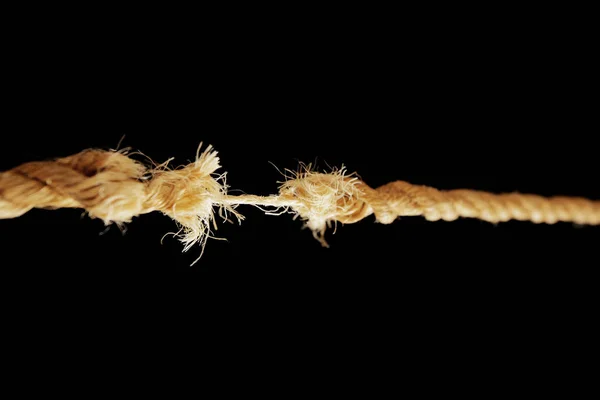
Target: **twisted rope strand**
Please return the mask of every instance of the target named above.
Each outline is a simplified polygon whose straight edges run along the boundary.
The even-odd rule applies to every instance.
[[[154,211],[160,211],[177,221],[183,228],[182,238],[187,248],[197,242],[203,243],[209,235],[212,221],[215,230],[213,210],[216,205],[222,213],[232,212],[240,221],[242,217],[234,208],[241,204],[289,209],[304,219],[316,238],[325,245],[324,232],[332,222],[354,223],[374,214],[378,222],[388,224],[402,216],[422,216],[430,221],[453,221],[460,217],[475,218],[494,223],[515,220],[552,224],[561,221],[595,225],[600,224],[600,201],[574,197],[545,197],[520,193],[496,194],[466,189],[443,191],[402,181],[392,182],[375,189],[341,169],[325,174],[305,170],[282,184],[278,195],[266,196],[244,195],[228,196],[222,175],[215,176],[215,171],[220,168],[218,154],[209,146],[194,162],[186,166],[172,170],[163,165],[150,169],[130,158],[123,152],[88,150],[71,156],[48,161],[28,162],[0,174],[0,218],[15,218],[34,208],[56,209],[66,207],[83,208],[93,217],[102,219],[106,223],[124,223],[139,215]]]
[[[583,198],[557,196],[548,198],[535,195],[514,193],[504,194],[495,194],[472,190],[459,190],[441,191],[430,187],[414,185],[400,181],[396,181],[383,186],[376,190],[375,197],[379,205],[374,214],[382,213],[381,222],[389,222],[399,216],[412,215],[421,215],[430,221],[444,220],[452,221],[462,217],[476,218],[494,223],[516,220],[540,223],[553,224],[560,221],[594,225],[600,224],[600,201],[594,201]]]

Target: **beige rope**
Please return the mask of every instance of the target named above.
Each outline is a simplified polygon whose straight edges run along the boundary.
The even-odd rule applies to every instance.
[[[238,205],[243,204],[289,209],[304,219],[318,240],[325,245],[324,232],[332,222],[354,223],[374,213],[378,222],[388,224],[401,216],[422,216],[431,221],[443,220],[451,221],[461,217],[476,218],[495,223],[513,219],[517,220],[551,224],[561,221],[596,225],[600,224],[600,201],[571,197],[545,197],[517,193],[497,194],[471,190],[455,190],[445,191],[398,181],[373,189],[354,176],[345,174],[344,169],[327,174],[311,172],[307,168],[281,185],[279,195],[265,197],[250,195],[232,196],[227,194],[223,175],[214,176],[219,166],[218,154],[209,147],[192,164],[172,170],[163,165],[147,168],[122,152],[89,150],[67,157],[49,161],[27,163],[0,174],[0,218],[18,217],[33,208],[54,209],[64,207],[84,208],[92,217],[101,218],[106,224],[128,222],[135,216],[154,211],[160,211],[177,221],[183,228],[182,239],[188,247],[198,241],[203,242],[209,235],[215,205],[224,217],[230,212],[241,220],[242,216],[234,210]]]

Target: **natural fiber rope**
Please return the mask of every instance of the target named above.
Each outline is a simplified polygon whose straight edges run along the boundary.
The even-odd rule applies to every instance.
[[[127,223],[135,216],[154,211],[160,211],[176,220],[184,230],[183,240],[188,246],[207,237],[213,217],[213,206],[219,206],[221,212],[232,212],[239,220],[243,217],[234,210],[237,205],[248,204],[259,206],[284,207],[291,210],[304,219],[317,238],[324,244],[324,231],[331,222],[354,223],[374,213],[378,222],[387,224],[402,216],[422,216],[431,221],[443,220],[451,221],[461,217],[476,218],[494,223],[513,220],[552,224],[561,221],[595,225],[600,224],[600,201],[571,197],[545,197],[517,193],[497,194],[471,190],[455,190],[445,191],[398,181],[373,189],[355,177],[346,175],[344,169],[325,174],[304,170],[282,184],[279,195],[266,197],[250,195],[233,196],[227,195],[223,175],[213,176],[219,166],[219,159],[210,147],[193,163],[173,171],[162,165],[149,169],[122,152],[89,150],[71,156],[50,161],[30,162],[0,173],[0,218],[18,217],[33,208],[54,209],[64,207],[84,208],[92,217],[100,218],[106,223]]]

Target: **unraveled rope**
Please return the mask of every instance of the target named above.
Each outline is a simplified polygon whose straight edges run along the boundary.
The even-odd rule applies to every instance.
[[[461,217],[476,218],[495,223],[513,219],[551,224],[561,221],[596,225],[600,224],[600,201],[569,197],[545,197],[517,193],[507,194],[495,194],[471,190],[455,190],[445,191],[398,181],[373,189],[353,175],[347,175],[343,168],[327,174],[313,172],[307,167],[282,184],[278,195],[265,197],[250,195],[230,196],[223,175],[215,175],[215,171],[220,168],[218,154],[209,146],[192,164],[175,169],[169,169],[167,163],[149,168],[132,159],[124,152],[97,150],[87,150],[71,156],[48,161],[26,163],[0,174],[0,218],[18,217],[33,208],[54,209],[64,207],[83,208],[93,217],[102,219],[106,224],[128,222],[135,216],[154,211],[159,211],[171,217],[182,226],[181,237],[187,249],[196,242],[204,243],[210,234],[211,220],[215,229],[213,209],[217,206],[223,218],[229,211],[241,221],[242,217],[235,209],[240,203],[289,209],[304,220],[316,238],[325,246],[324,232],[332,222],[354,223],[374,213],[378,222],[388,224],[401,216],[422,216],[431,221],[442,220],[451,221]]]
[[[167,164],[148,168],[127,156],[126,152],[87,150],[71,156],[50,161],[29,162],[0,174],[0,218],[15,218],[34,208],[53,209],[67,207],[84,208],[91,217],[103,220],[105,224],[130,222],[133,217],[154,211],[160,211],[177,221],[182,227],[180,238],[185,244],[185,251],[196,242],[204,243],[210,232],[210,222],[214,221],[213,206],[221,203],[221,199],[225,194],[224,175],[212,176],[220,166],[216,152],[209,146],[205,152],[197,156],[195,162],[175,170],[169,170]],[[242,217],[229,206],[222,204],[220,211],[230,211],[240,218]]]

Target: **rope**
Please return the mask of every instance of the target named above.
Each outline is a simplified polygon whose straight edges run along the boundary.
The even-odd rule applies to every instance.
[[[173,170],[165,164],[149,168],[132,159],[124,152],[89,150],[67,157],[48,161],[26,163],[0,174],[0,218],[15,218],[34,208],[54,209],[66,207],[83,208],[93,217],[102,219],[106,224],[130,222],[133,217],[154,211],[159,211],[171,217],[181,225],[180,235],[187,248],[198,241],[203,243],[210,234],[211,224],[215,229],[213,210],[217,207],[224,219],[230,212],[241,221],[242,217],[235,209],[240,204],[280,208],[294,213],[302,218],[318,240],[325,245],[324,234],[327,227],[336,222],[354,223],[374,214],[378,222],[388,224],[402,216],[422,216],[430,221],[452,221],[462,217],[475,218],[494,223],[515,220],[552,224],[560,221],[594,225],[600,224],[600,201],[574,197],[544,197],[520,193],[496,194],[472,190],[457,190],[443,191],[402,181],[396,181],[374,189],[342,169],[326,174],[312,172],[306,168],[282,184],[278,195],[268,196],[241,195],[235,196],[228,195],[223,175],[215,175],[215,171],[220,167],[217,153],[209,146],[192,164]]]
[[[535,195],[514,193],[506,194],[495,194],[472,190],[459,190],[441,191],[430,187],[413,185],[402,181],[397,181],[385,185],[377,189],[373,196],[376,203],[375,213],[380,221],[384,223],[391,223],[397,216],[421,215],[431,222],[439,220],[452,221],[462,217],[475,218],[493,223],[504,222],[511,220],[528,221],[538,223],[553,224],[560,221],[594,225],[600,224],[600,201],[594,201],[583,198],[558,196],[548,198]]]

